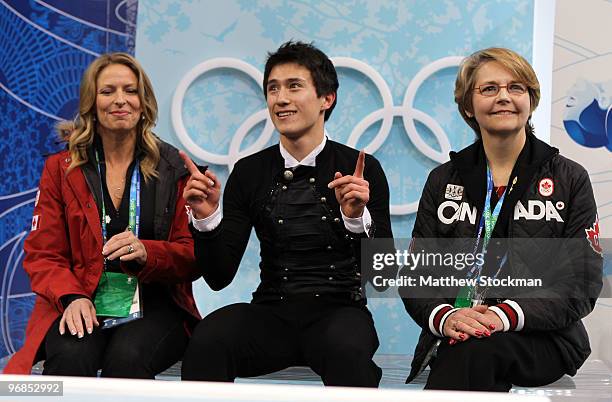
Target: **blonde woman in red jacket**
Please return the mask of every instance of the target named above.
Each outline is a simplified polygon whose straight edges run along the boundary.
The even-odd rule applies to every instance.
[[[194,264],[193,245],[182,195],[187,172],[175,148],[161,141],[151,132],[157,118],[157,104],[150,81],[137,61],[125,52],[101,55],[88,67],[81,82],[79,112],[74,124],[65,124],[61,126],[68,143],[68,150],[51,156],[46,161],[42,175],[30,233],[25,243],[24,268],[30,277],[32,289],[38,295],[26,332],[25,345],[9,361],[3,373],[30,373],[33,363],[45,359],[43,374],[93,376],[101,369],[101,376],[113,377],[152,378],[181,358],[188,341],[188,329],[200,318],[192,295],[191,282],[200,275]]]

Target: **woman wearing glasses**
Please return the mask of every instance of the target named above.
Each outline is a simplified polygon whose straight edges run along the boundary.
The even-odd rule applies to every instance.
[[[580,320],[591,312],[601,288],[602,262],[596,206],[587,172],[578,164],[561,156],[557,150],[536,138],[530,118],[538,104],[540,95],[538,80],[532,68],[524,58],[509,49],[490,48],[473,53],[462,62],[456,79],[455,98],[460,114],[477,135],[477,142],[458,152],[451,152],[450,161],[431,171],[424,188],[413,232],[416,244],[426,238],[460,238],[470,243],[475,253],[481,253],[483,258],[467,269],[454,271],[455,276],[477,280],[445,288],[431,288],[427,295],[405,294],[404,301],[407,311],[423,330],[417,346],[409,382],[429,364],[431,368],[426,389],[507,391],[513,386],[541,386],[555,381],[565,374],[574,375],[590,353],[588,336]],[[541,279],[543,283],[523,282],[516,285],[502,279],[515,277]]]

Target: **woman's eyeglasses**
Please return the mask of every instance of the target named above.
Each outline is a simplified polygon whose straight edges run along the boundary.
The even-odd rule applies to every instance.
[[[526,85],[522,83],[511,83],[506,85],[490,84],[484,84],[473,88],[474,90],[478,90],[481,95],[488,97],[496,96],[500,92],[501,88],[505,88],[509,94],[516,95],[522,95],[526,93],[528,89]]]

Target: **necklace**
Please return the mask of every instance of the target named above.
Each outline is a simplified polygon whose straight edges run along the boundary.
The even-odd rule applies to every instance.
[[[109,191],[112,197],[119,200],[122,199],[124,188],[125,179],[122,179],[118,184],[107,182]]]
[[[113,189],[113,193],[112,194],[115,198],[120,199],[121,199],[123,194],[123,190],[121,187],[117,187]]]
[[[125,186],[125,170],[121,167],[107,163],[106,164],[106,174],[107,188],[109,193],[114,200],[120,201],[123,197],[124,190]]]

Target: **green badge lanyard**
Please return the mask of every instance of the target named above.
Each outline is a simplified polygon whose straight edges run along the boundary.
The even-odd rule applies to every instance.
[[[499,199],[493,211],[491,211],[491,198],[494,186],[491,172],[487,163],[487,191],[485,199],[485,203],[483,212],[480,221],[473,255],[476,255],[482,237],[482,254],[486,255],[488,245],[490,240],[502,206],[505,196],[508,191],[504,191],[503,195]],[[460,291],[455,301],[454,306],[459,308],[472,306],[472,301],[475,295],[475,288],[468,286],[464,286]],[[482,264],[475,263],[468,272],[467,277],[472,278],[479,277],[482,271],[484,263],[484,259]],[[484,237],[483,235],[484,228]]]
[[[101,316],[116,317],[126,317],[130,316],[130,311],[135,294],[137,290],[137,280],[127,274],[107,271],[107,261],[105,257],[104,262],[104,271],[99,283],[94,303],[96,307],[96,313]],[[140,171],[139,164],[136,164],[130,182],[129,215],[129,222],[128,229],[134,233],[137,238],[139,234],[140,212]],[[98,152],[96,152],[96,159],[100,180],[101,192],[102,196],[101,201],[101,207],[102,211],[101,222],[103,242],[106,245],[107,237],[106,209],[104,199],[104,191],[102,181],[102,172]],[[123,323],[115,320],[105,320],[103,328],[109,327]],[[141,317],[141,311],[137,311],[139,312],[128,319],[133,319]]]

